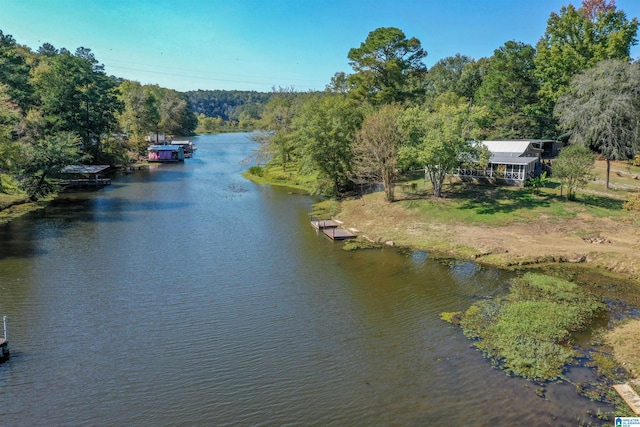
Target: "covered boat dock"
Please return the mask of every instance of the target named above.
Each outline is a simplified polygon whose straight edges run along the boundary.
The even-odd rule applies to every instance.
[[[63,188],[101,188],[105,186],[111,185],[111,179],[103,177],[103,173],[109,169],[110,165],[71,165],[64,167],[61,171],[62,174],[71,176],[71,178],[60,182]]]

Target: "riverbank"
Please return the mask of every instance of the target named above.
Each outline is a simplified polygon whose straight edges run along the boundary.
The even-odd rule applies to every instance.
[[[55,195],[43,199],[35,202],[31,201],[25,196],[19,196],[0,194],[0,224],[9,222],[27,213],[44,208],[49,202],[55,198]]]
[[[336,218],[344,222],[346,227],[353,227],[363,232],[362,238],[382,243],[391,241],[395,245],[416,248],[450,257],[467,259],[502,268],[532,266],[551,263],[572,263],[605,270],[640,284],[640,258],[638,252],[640,245],[640,232],[635,222],[629,217],[616,216],[612,218],[597,216],[575,205],[576,210],[572,215],[566,214],[557,218],[547,214],[517,218],[504,224],[470,223],[455,221],[453,212],[447,219],[446,211],[451,207],[448,200],[421,200],[402,194],[397,202],[387,204],[382,193],[372,193],[361,198],[342,201]],[[430,205],[429,209],[441,210],[445,219],[425,216],[421,205]]]

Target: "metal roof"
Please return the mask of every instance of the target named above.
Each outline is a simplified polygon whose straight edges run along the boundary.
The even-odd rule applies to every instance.
[[[520,154],[524,153],[529,146],[529,141],[481,141],[492,153],[516,153]]]
[[[506,155],[492,155],[489,162],[493,164],[497,164],[520,165],[525,165],[535,163],[538,161],[538,157],[518,157]]]
[[[76,174],[96,174],[102,172],[110,167],[109,165],[68,165],[61,169],[61,173]]]
[[[153,145],[148,147],[148,151],[179,151],[183,149],[181,145]]]

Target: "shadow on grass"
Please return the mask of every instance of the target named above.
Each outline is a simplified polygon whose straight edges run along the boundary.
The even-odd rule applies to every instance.
[[[521,188],[505,187],[473,184],[469,185],[461,184],[456,184],[449,188],[453,190],[447,194],[447,198],[461,200],[460,209],[473,210],[482,215],[488,215],[500,213],[509,213],[524,209],[532,209],[544,207],[548,207],[552,201],[558,200],[557,196],[545,194],[539,196],[531,194],[530,190]]]
[[[615,211],[621,211],[624,203],[623,200],[613,198],[605,196],[598,195],[586,194],[578,198],[578,202],[581,202],[589,206],[593,206]]]

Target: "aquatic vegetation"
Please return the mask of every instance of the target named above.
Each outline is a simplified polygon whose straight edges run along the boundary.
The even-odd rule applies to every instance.
[[[571,334],[588,326],[604,305],[574,283],[540,274],[527,273],[520,278],[513,281],[509,295],[499,299],[482,300],[474,304],[461,315],[460,325],[465,335],[475,340],[474,345],[498,367],[510,374],[530,379],[543,381],[561,378],[565,366],[573,362],[579,354],[571,345]],[[455,319],[457,316],[443,314],[443,319]]]

